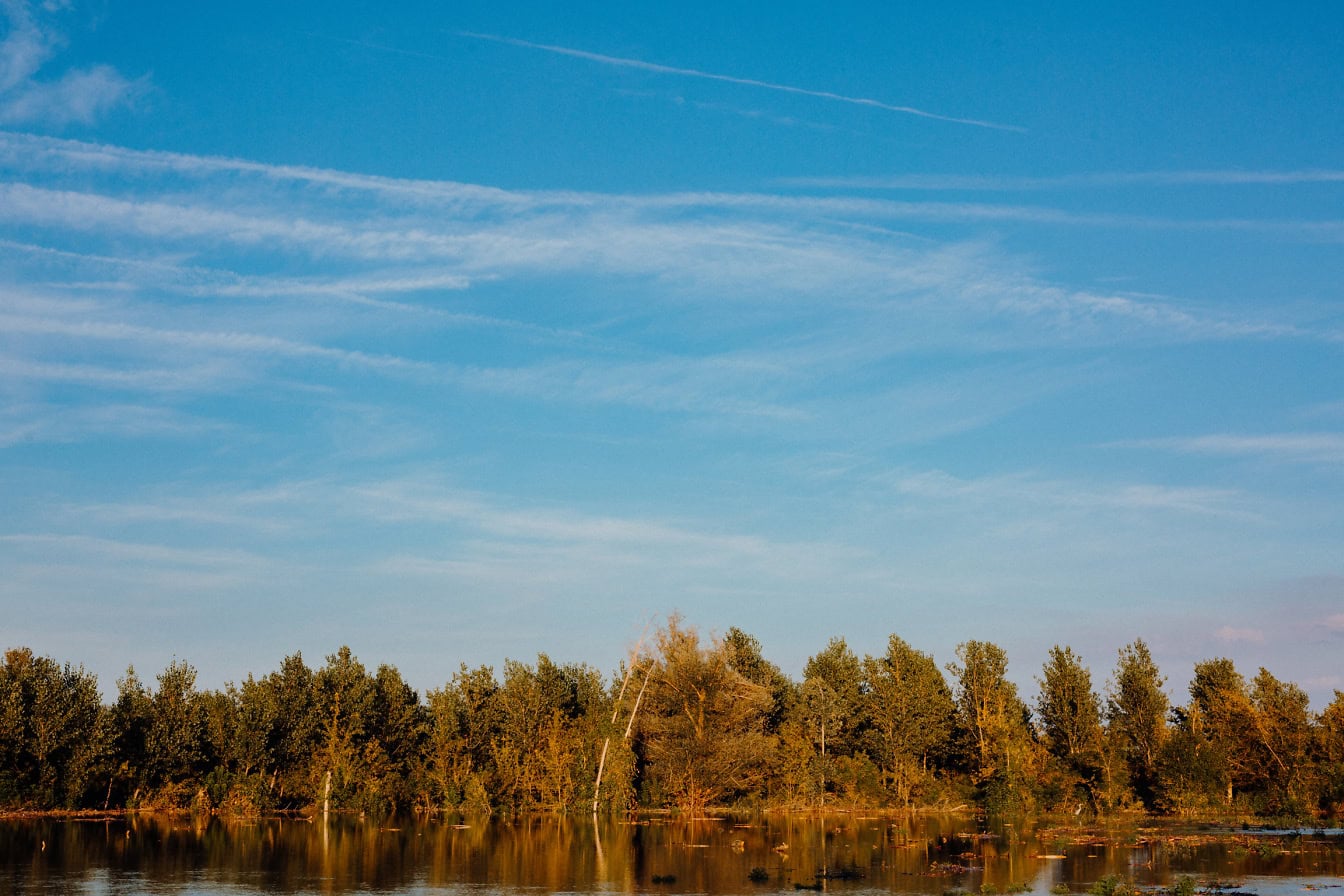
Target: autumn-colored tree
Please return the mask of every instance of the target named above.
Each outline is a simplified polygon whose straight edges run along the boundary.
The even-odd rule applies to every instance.
[[[500,715],[500,730],[491,743],[496,783],[493,789],[496,804],[517,811],[562,811],[575,807],[583,793],[590,801],[599,718],[609,711],[599,674],[585,665],[558,665],[541,653],[534,667],[514,661],[506,661],[504,682],[496,697]]]

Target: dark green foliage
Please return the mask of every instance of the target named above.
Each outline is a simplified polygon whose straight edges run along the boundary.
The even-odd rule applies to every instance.
[[[1088,891],[1095,896],[1137,896],[1141,892],[1133,883],[1126,879],[1115,875],[1108,875],[1095,882]]]
[[[1157,765],[1167,732],[1166,721],[1170,702],[1163,688],[1165,680],[1160,674],[1145,642],[1140,639],[1121,649],[1107,702],[1106,713],[1109,736],[1125,763],[1128,776],[1140,799],[1151,809],[1156,806]]]
[[[63,666],[48,658],[35,656],[29,649],[8,650],[0,667],[0,803],[46,809],[74,807],[83,803],[105,758],[106,726],[94,678],[79,667]]]

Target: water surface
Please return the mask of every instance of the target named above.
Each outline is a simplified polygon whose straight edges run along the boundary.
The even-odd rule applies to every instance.
[[[941,895],[953,891],[980,893],[1087,891],[1097,880],[1113,875],[1145,888],[1167,887],[1186,874],[1208,885],[1268,896],[1301,896],[1321,890],[1344,890],[1344,838],[1339,830],[1262,832],[1151,824],[1103,827],[1072,822],[1055,826],[982,822],[966,817],[855,816],[807,817],[771,815],[691,822],[662,818],[602,821],[562,818],[436,820],[359,818],[226,820],[205,817],[119,816],[96,820],[0,820],[0,893],[33,896],[158,893],[243,896],[260,893],[335,894],[365,892],[475,896],[533,896],[550,893],[705,894],[775,894],[812,886],[847,896],[891,893]]]

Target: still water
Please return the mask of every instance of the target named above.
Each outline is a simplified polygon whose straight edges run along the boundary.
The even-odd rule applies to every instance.
[[[1300,896],[1320,890],[1344,890],[1344,831],[1264,832],[1153,825],[1105,827],[1068,823],[1054,827],[977,821],[971,817],[843,816],[826,817],[768,816],[688,822],[661,818],[605,821],[545,817],[454,821],[278,818],[249,821],[153,816],[88,820],[0,820],[0,892],[35,896],[161,893],[230,896],[265,893],[334,894],[365,892],[459,896],[537,896],[550,893],[745,894],[752,896],[819,889],[847,896],[886,894],[1005,893],[1014,891],[1083,893],[1098,880],[1113,874],[1142,887],[1168,886],[1185,874],[1204,885],[1266,896]]]

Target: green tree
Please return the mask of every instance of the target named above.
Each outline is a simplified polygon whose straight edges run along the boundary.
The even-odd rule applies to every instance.
[[[764,688],[771,694],[772,706],[766,720],[766,731],[772,734],[776,733],[783,722],[795,698],[797,689],[793,682],[776,665],[765,658],[759,640],[734,626],[724,636],[723,645],[728,654],[728,661],[731,668],[749,681]]]
[[[1177,723],[1165,738],[1156,758],[1153,782],[1155,807],[1174,814],[1187,815],[1222,805],[1227,784],[1226,758],[1217,743],[1206,737],[1202,717],[1197,707],[1187,707],[1176,711]]]
[[[483,665],[473,670],[463,664],[448,684],[427,694],[429,723],[425,765],[427,786],[426,800],[429,806],[473,812],[490,812],[491,794],[488,788],[493,767],[492,746],[499,736],[502,716],[497,698],[499,687],[491,667]]]
[[[249,756],[263,775],[270,773],[265,793],[265,802],[280,808],[295,808],[315,802],[319,797],[315,782],[324,775],[325,769],[314,769],[318,760],[321,723],[317,706],[318,696],[315,674],[305,663],[301,654],[296,652],[282,660],[279,668],[256,683],[255,687],[244,686],[241,696],[240,715],[266,732],[264,747],[254,744]]]
[[[1106,713],[1109,730],[1116,740],[1129,772],[1129,777],[1140,797],[1149,808],[1155,807],[1155,788],[1158,757],[1167,733],[1168,698],[1163,688],[1165,681],[1158,669],[1145,642],[1139,639],[1120,650],[1117,665],[1108,694]]]
[[[372,720],[376,688],[365,668],[353,655],[348,646],[342,646],[336,653],[328,656],[325,665],[317,671],[314,680],[315,708],[318,725],[317,752],[311,770],[316,777],[310,783],[318,803],[325,808],[329,799],[331,807],[364,807],[359,801],[366,784],[364,748],[367,740],[366,727]]]
[[[173,660],[157,678],[158,685],[148,703],[148,725],[145,734],[145,751],[146,783],[153,789],[155,802],[168,806],[184,807],[192,800],[200,786],[199,772],[203,757],[203,728],[198,696],[195,688],[196,670],[185,661]]]
[[[826,738],[830,754],[845,755],[852,751],[861,729],[862,719],[860,708],[863,699],[864,677],[861,663],[842,637],[834,637],[828,643],[825,649],[810,658],[804,666],[803,675],[802,698],[807,701],[807,690],[812,687],[813,717],[820,722],[829,722]]]
[[[1069,781],[1075,799],[1084,790],[1087,798],[1098,809],[1106,808],[1111,801],[1109,793],[1109,772],[1101,719],[1101,700],[1092,688],[1090,672],[1070,648],[1054,646],[1040,678],[1037,709],[1046,748]]]
[[[363,757],[365,776],[365,806],[391,810],[411,807],[415,798],[413,782],[426,733],[427,717],[417,692],[408,685],[395,667],[383,664],[379,666],[373,678],[373,697]]]
[[[1073,764],[1085,763],[1090,760],[1098,748],[1101,730],[1101,701],[1092,688],[1090,672],[1069,647],[1054,646],[1038,683],[1040,689],[1037,704],[1037,711],[1050,753]]]
[[[881,658],[865,657],[862,665],[865,684],[863,696],[867,751],[877,761],[884,783],[899,804],[910,806],[922,789],[927,791],[932,781],[931,760],[944,750],[951,736],[956,710],[951,691],[933,658],[913,648],[893,633],[889,639],[887,652]]]
[[[1222,759],[1217,775],[1225,784],[1225,804],[1231,806],[1235,790],[1251,790],[1263,780],[1263,769],[1254,749],[1254,709],[1243,676],[1236,670],[1232,660],[1225,658],[1216,658],[1197,663],[1189,690],[1191,698],[1187,711],[1191,730],[1197,730],[1212,748],[1208,755]]]
[[[1335,690],[1331,701],[1317,718],[1313,730],[1314,735],[1313,752],[1320,779],[1318,786],[1317,804],[1320,810],[1332,817],[1344,816],[1344,692]]]
[[[1251,685],[1250,700],[1253,710],[1253,742],[1249,750],[1259,765],[1264,793],[1263,811],[1299,815],[1307,810],[1311,797],[1309,793],[1311,740],[1312,736],[1308,696],[1298,685],[1278,679],[1262,666]]]
[[[964,762],[973,782],[983,787],[986,802],[995,811],[1026,808],[1031,804],[1033,779],[1037,764],[1028,724],[1029,710],[1018,696],[1016,686],[1007,679],[1007,654],[991,642],[967,641],[957,647],[958,662],[947,666],[956,681],[957,724]]]
[[[150,694],[132,667],[128,667],[125,676],[118,680],[118,697],[112,708],[112,740],[113,766],[109,773],[108,789],[104,802],[104,809],[116,798],[115,802],[129,808],[137,808],[149,774],[146,742],[151,719]]]
[[[81,668],[34,655],[27,647],[7,651],[0,666],[0,803],[45,809],[76,807],[87,793],[106,751],[106,727],[95,678]]]

